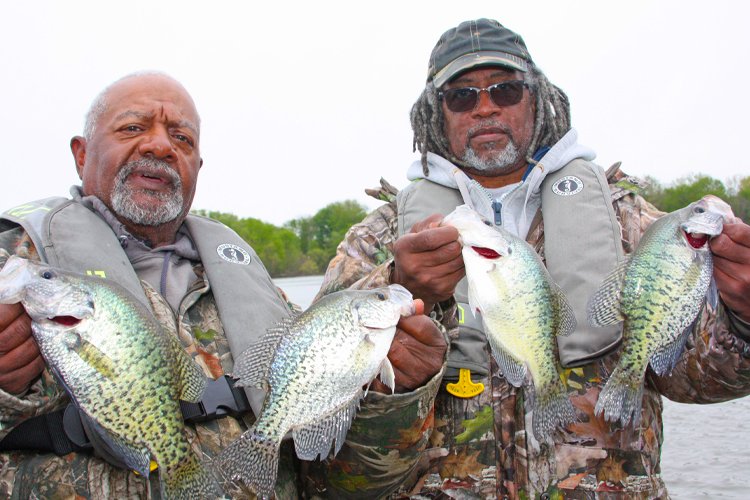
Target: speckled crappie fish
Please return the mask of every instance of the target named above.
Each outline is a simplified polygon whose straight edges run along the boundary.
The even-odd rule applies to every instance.
[[[8,259],[0,274],[0,303],[21,303],[32,319],[32,333],[47,364],[80,410],[92,419],[95,431],[119,456],[126,466],[148,477],[151,459],[158,465],[162,497],[183,499],[221,496],[216,481],[193,452],[185,435],[179,400],[199,401],[205,386],[204,376],[173,335],[168,334],[137,300],[120,286],[102,278],[78,275],[13,256]]]
[[[637,424],[640,419],[645,372],[649,364],[658,376],[671,371],[680,357],[688,335],[702,307],[712,282],[713,260],[708,244],[710,238],[722,232],[724,222],[731,222],[734,216],[729,205],[715,196],[709,195],[686,207],[665,215],[653,223],[643,235],[638,246],[633,253],[612,271],[589,301],[588,312],[589,322],[595,326],[612,325],[624,321],[620,359],[599,396],[595,411],[611,422],[619,421],[623,426],[632,420]]]
[[[304,460],[313,460],[318,456],[327,457],[335,440],[334,455],[341,448],[361,398],[365,395],[366,387],[377,375],[389,387],[394,388],[394,371],[387,357],[399,317],[415,313],[411,294],[399,284],[383,288],[359,291],[341,291],[327,295],[298,316],[284,320],[278,325],[268,330],[265,336],[241,355],[235,365],[234,377],[239,378],[238,385],[253,386],[268,390],[259,418],[255,424],[219,456],[219,468],[233,480],[240,480],[260,497],[270,497],[276,481],[281,440],[291,430],[297,456]]]
[[[558,372],[555,335],[568,335],[575,329],[576,323],[573,312],[562,291],[552,280],[539,257],[530,245],[501,228],[496,228],[484,222],[477,212],[462,204],[446,217],[442,223],[458,229],[468,284],[469,303],[472,310],[480,313],[488,341],[493,355],[508,382],[517,387],[526,386],[533,403],[533,431],[536,439],[548,441],[553,431],[574,421],[575,413]]]

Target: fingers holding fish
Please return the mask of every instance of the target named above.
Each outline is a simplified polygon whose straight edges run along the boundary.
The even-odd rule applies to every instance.
[[[447,344],[443,335],[436,325],[429,317],[420,314],[400,319],[388,355],[394,370],[396,386],[394,392],[401,393],[412,391],[422,386],[436,374],[438,373],[444,361]],[[390,394],[391,390],[383,384],[376,380],[370,389],[383,393]]]
[[[750,321],[750,226],[740,221],[733,224],[725,224],[721,234],[712,239],[710,245],[714,258],[714,277],[722,299],[727,306],[746,321]]]
[[[454,227],[438,227],[407,234],[399,238],[394,245],[394,269],[390,281],[403,285],[416,297],[424,300],[427,311],[436,303],[451,297],[458,282],[464,275],[464,267],[461,255],[461,247],[457,240],[458,234]]]
[[[24,392],[41,373],[46,366],[31,332],[31,319],[20,304],[0,304],[0,389],[11,394],[18,394]]]

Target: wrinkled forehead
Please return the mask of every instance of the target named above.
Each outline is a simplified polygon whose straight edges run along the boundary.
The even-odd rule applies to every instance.
[[[101,117],[111,119],[126,113],[136,113],[146,115],[162,114],[171,121],[188,125],[198,133],[200,125],[200,119],[192,98],[183,86],[178,82],[164,75],[138,75],[118,81],[109,88],[104,96],[107,105]]]

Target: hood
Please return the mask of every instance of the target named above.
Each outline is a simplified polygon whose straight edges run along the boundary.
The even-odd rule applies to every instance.
[[[503,199],[502,208],[503,227],[520,238],[526,238],[532,218],[541,204],[540,187],[547,175],[560,169],[575,159],[593,160],[596,156],[593,150],[577,143],[577,132],[572,128],[541,158],[537,164],[530,168],[521,184]],[[458,167],[439,155],[427,153],[429,176],[425,177],[422,168],[421,161],[417,160],[408,168],[407,177],[410,181],[424,178],[443,186],[459,190],[465,203],[490,221],[495,221],[492,204],[493,200],[489,192],[477,182],[471,178]]]

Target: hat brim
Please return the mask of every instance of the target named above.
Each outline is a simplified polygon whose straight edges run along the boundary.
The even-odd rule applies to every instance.
[[[484,66],[498,66],[519,71],[526,72],[528,67],[525,61],[518,57],[511,54],[500,52],[474,52],[476,53],[466,54],[456,59],[439,71],[433,78],[433,83],[436,88],[440,88],[444,84],[458,74],[469,69]]]

